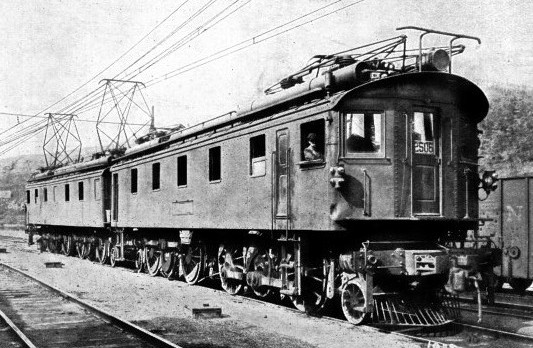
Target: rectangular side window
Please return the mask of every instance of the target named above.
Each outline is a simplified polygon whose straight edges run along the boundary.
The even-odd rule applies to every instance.
[[[135,194],[138,190],[138,169],[136,168],[134,168],[132,169],[131,170],[130,176],[131,180],[131,193]]]
[[[262,176],[266,174],[266,154],[265,135],[263,134],[250,138],[250,176]]]
[[[57,186],[53,186],[53,190],[52,193],[53,197],[52,198],[55,203],[56,201],[56,196]]]
[[[78,197],[80,201],[83,201],[84,199],[84,183],[82,182],[78,182]]]
[[[152,188],[153,190],[157,190],[160,189],[160,163],[153,163],[152,166]]]
[[[221,148],[222,147],[219,146],[209,149],[209,181],[217,181],[221,180]]]
[[[94,180],[94,197],[97,201],[101,199],[101,183],[99,178],[95,179]]]
[[[325,119],[320,119],[315,121],[305,123],[300,125],[300,133],[301,155],[300,157],[301,161],[313,161],[322,162],[324,161],[325,145]]]
[[[177,183],[178,187],[183,187],[187,185],[187,157],[186,155],[182,155],[177,158]]]
[[[344,152],[345,156],[354,157],[375,157],[375,155],[384,155],[383,132],[383,127],[382,123],[383,117],[383,113],[368,112],[363,113],[346,113],[344,121]]]
[[[27,204],[29,204],[31,200],[30,193],[30,191],[28,190],[26,190],[26,200]]]
[[[69,184],[65,184],[65,201],[70,201],[70,188]]]
[[[34,190],[35,194],[34,199],[36,205],[38,203],[39,191],[40,190],[36,189]]]
[[[48,191],[46,187],[44,188],[43,189],[43,201],[46,202],[48,201]]]

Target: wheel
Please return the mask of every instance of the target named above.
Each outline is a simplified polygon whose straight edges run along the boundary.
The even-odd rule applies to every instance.
[[[261,250],[254,258],[252,262],[252,267],[255,274],[264,276],[268,277],[272,276],[273,268],[272,260],[268,251],[269,250]],[[263,298],[269,297],[273,292],[272,288],[262,285],[257,281],[252,280],[249,284],[252,290],[256,296]],[[252,272],[248,274],[253,274]]]
[[[150,276],[154,276],[158,275],[159,272],[161,267],[160,256],[160,250],[159,250],[154,247],[146,247],[145,250],[145,254],[146,266],[148,273]]]
[[[49,239],[48,242],[48,250],[52,253],[58,253],[59,251],[58,241],[54,239]]]
[[[165,251],[160,253],[160,263],[161,265],[160,272],[164,277],[169,278],[169,279],[174,277],[178,270],[176,266],[177,262],[176,263],[177,258],[175,252],[171,251]]]
[[[243,264],[243,259],[242,250],[234,247],[225,247],[224,245],[220,245],[218,255],[218,263],[222,288],[231,295],[237,295],[242,291],[243,287],[242,279],[236,279],[233,277],[229,277],[228,272],[243,272],[244,269]]]
[[[98,238],[96,247],[95,248],[95,255],[96,259],[100,264],[104,264],[108,262],[109,257],[109,253],[107,247],[108,246],[105,240],[101,238]]]
[[[63,241],[61,245],[61,249],[62,253],[66,256],[72,256],[74,252],[75,248],[74,246],[73,237],[71,236],[65,236],[67,235],[63,236]]]
[[[327,276],[329,269],[328,263],[326,259],[323,259],[323,264],[312,267],[306,268],[302,277],[302,295],[296,296],[291,296],[292,303],[298,310],[313,314],[321,310],[325,305],[327,298],[326,294],[327,280]]]
[[[204,270],[205,258],[205,247],[202,245],[195,246],[188,246],[187,251],[183,259],[183,270],[184,278],[187,283],[192,285],[197,284],[203,274]]]
[[[119,265],[120,253],[119,247],[118,246],[114,246],[111,250],[109,259],[111,267],[115,267]]]
[[[361,278],[357,278],[350,281],[341,287],[341,305],[344,315],[349,322],[356,325],[363,323],[369,318],[369,313],[365,313],[364,310],[366,303],[365,283]]]
[[[91,259],[93,255],[93,246],[91,242],[87,242],[83,241],[77,243],[76,246],[78,257],[82,259]]]
[[[521,293],[525,292],[525,290],[531,286],[532,282],[533,281],[526,279],[514,278],[509,281],[509,285],[516,291]]]
[[[145,272],[146,270],[146,266],[144,256],[144,251],[143,249],[139,249],[136,253],[135,263],[134,266],[138,273]]]

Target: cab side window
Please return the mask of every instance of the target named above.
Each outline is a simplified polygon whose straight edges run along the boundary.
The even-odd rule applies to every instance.
[[[266,174],[266,156],[265,135],[263,134],[250,138],[250,176],[262,176]]]
[[[384,154],[383,141],[383,114],[374,112],[363,112],[359,113],[346,113],[344,116],[344,155],[350,157],[366,157]]]
[[[324,161],[325,147],[325,122],[323,118],[315,121],[304,123],[300,127],[301,161]]]

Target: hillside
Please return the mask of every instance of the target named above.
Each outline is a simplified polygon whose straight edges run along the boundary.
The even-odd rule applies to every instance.
[[[30,174],[43,164],[43,159],[42,155],[24,155],[0,160],[0,225],[9,224],[24,224],[24,213],[22,207],[25,199],[24,188],[26,180],[29,178]]]
[[[486,90],[490,105],[490,110],[488,116],[479,126],[482,131],[480,156],[483,156],[481,163],[481,169],[495,169],[500,177],[504,177],[520,175],[533,175],[533,90],[523,87],[499,87],[494,86]]]

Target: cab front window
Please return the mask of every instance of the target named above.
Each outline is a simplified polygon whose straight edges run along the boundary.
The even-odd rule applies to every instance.
[[[384,154],[382,129],[383,121],[383,114],[374,112],[358,112],[356,113],[346,113],[344,120],[344,155],[350,157],[372,157]]]

